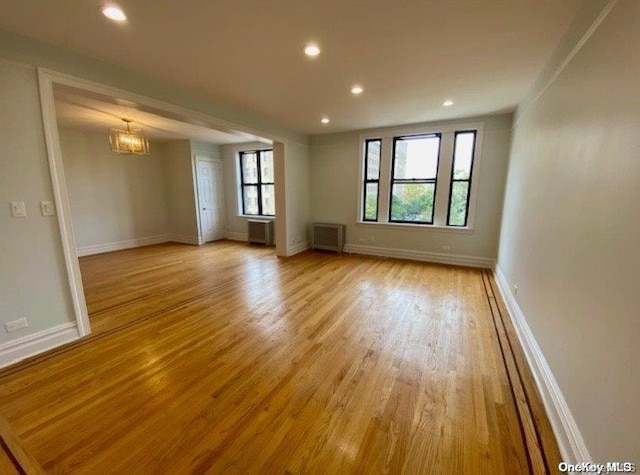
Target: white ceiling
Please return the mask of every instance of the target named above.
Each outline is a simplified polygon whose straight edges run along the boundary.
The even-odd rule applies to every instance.
[[[104,19],[99,10],[100,0],[2,0],[0,27],[81,52],[161,79],[222,102],[253,111],[304,133],[320,133],[443,119],[512,110],[522,98],[569,25],[584,0],[188,0],[118,0],[130,20],[123,26]],[[310,39],[319,42],[323,53],[313,61],[302,55],[302,46]],[[352,98],[349,90],[353,83],[363,84],[365,91],[360,97]],[[455,100],[455,106],[444,109],[441,104],[446,99]],[[323,114],[332,118],[327,127],[318,122]]]
[[[163,141],[179,139],[187,139],[198,140],[218,144],[226,144],[248,142],[247,137],[240,134],[227,133],[163,116],[161,110],[156,113],[145,110],[139,105],[115,98],[100,95],[65,86],[56,85],[54,91],[57,120],[59,127],[77,129],[107,134],[110,128],[124,128],[125,124],[122,119],[132,120],[131,127],[143,129],[148,138]]]

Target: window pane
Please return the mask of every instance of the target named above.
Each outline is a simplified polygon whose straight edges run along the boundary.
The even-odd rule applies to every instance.
[[[261,176],[262,182],[271,183],[275,182],[274,181],[273,155],[272,151],[262,151],[261,154],[261,159],[260,163],[261,167]]]
[[[448,225],[457,226],[466,226],[466,218],[468,202],[469,181],[452,182],[451,198]]]
[[[411,183],[407,184],[393,184],[391,210],[391,221],[425,222],[430,223],[433,221],[433,210],[435,190],[435,184],[431,183]]]
[[[244,186],[243,189],[244,211],[245,214],[257,215],[259,213],[258,202],[258,197],[257,186]]]
[[[241,155],[242,169],[242,176],[244,184],[254,184],[258,182],[257,163],[257,158],[256,153],[245,153]]]
[[[367,183],[365,188],[364,215],[364,220],[376,221],[378,213],[378,183]]]
[[[453,176],[454,179],[470,179],[471,171],[475,137],[475,132],[465,132],[456,134],[455,139],[455,144]]]
[[[371,180],[378,180],[380,172],[380,158],[381,140],[373,140],[371,141],[367,141],[367,162],[366,179]]]
[[[274,185],[262,185],[261,191],[262,193],[262,213],[265,215],[275,215],[275,202]]]
[[[404,138],[395,140],[394,173],[394,179],[435,179],[437,174],[438,160],[440,141],[440,136],[428,136],[424,137]]]

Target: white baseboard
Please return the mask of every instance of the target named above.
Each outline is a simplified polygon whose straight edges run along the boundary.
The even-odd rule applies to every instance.
[[[560,451],[564,461],[571,463],[588,462],[592,460],[578,427],[558,384],[520,308],[500,267],[496,265],[494,271],[499,290],[506,305],[511,319],[540,393],[548,416],[559,445]]]
[[[77,247],[77,254],[79,257],[103,253],[139,247],[149,245],[157,244],[172,241],[174,236],[167,234],[166,235],[162,235],[147,237],[126,240],[96,245]]]
[[[70,322],[53,327],[49,329],[34,333],[0,345],[0,367],[4,367],[18,362],[24,359],[41,353],[67,343],[77,340],[80,336],[75,322]]]
[[[291,246],[287,249],[287,256],[289,257],[305,251],[306,250],[310,248],[310,242],[308,241],[303,241],[301,242]]]
[[[492,268],[494,263],[493,258],[484,258],[472,256],[439,253],[379,247],[361,245],[345,244],[344,252],[350,253],[388,257],[429,262],[464,266],[484,268]]]
[[[248,242],[248,235],[247,233],[227,232],[227,239],[235,241]]]
[[[197,236],[188,235],[180,234],[173,234],[169,236],[168,241],[185,244],[196,245],[201,245],[202,243],[201,239]]]

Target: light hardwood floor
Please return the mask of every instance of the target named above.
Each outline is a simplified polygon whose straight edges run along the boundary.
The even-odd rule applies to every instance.
[[[499,474],[544,473],[558,464],[558,450],[528,370],[489,271],[405,261],[307,252],[289,259],[277,259],[270,249],[223,241],[200,247],[167,244],[82,258],[81,267],[94,334],[87,339],[0,371],[0,412],[43,468],[53,473],[391,473]]]

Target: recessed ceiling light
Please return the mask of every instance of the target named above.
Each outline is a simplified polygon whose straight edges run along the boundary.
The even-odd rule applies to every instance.
[[[454,105],[454,102],[450,100],[446,100],[442,105],[446,107],[449,107]]]
[[[351,89],[351,93],[354,95],[358,95],[362,93],[363,92],[363,88],[362,87],[358,85],[354,85]]]
[[[103,15],[112,20],[118,22],[124,22],[127,18],[125,14],[121,8],[115,5],[107,5],[102,8]]]
[[[304,51],[305,54],[310,57],[315,57],[319,55],[321,50],[320,49],[318,45],[314,43],[310,43],[305,46]]]
[[[321,119],[321,123],[323,124],[327,124],[331,121],[330,120],[328,117],[324,117]]]

